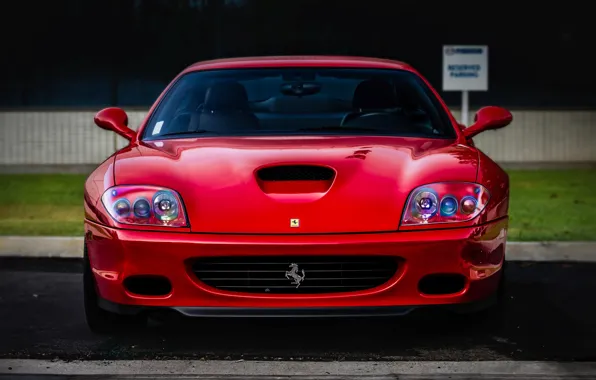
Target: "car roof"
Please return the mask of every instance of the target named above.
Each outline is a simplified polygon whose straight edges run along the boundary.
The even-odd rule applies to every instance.
[[[229,58],[198,62],[188,67],[184,72],[217,69],[230,69],[251,68],[274,67],[340,67],[391,69],[398,69],[414,71],[412,67],[404,62],[386,59],[366,57],[348,56],[308,56],[272,56]]]

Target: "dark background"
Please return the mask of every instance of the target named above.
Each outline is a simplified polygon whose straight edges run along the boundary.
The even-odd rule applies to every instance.
[[[108,105],[128,107],[148,107],[176,74],[193,62],[221,57],[265,55],[316,54],[373,56],[402,60],[412,64],[440,91],[442,83],[442,44],[485,44],[489,46],[489,91],[470,94],[471,106],[491,104],[515,108],[546,109],[596,109],[595,37],[596,23],[589,2],[506,2],[367,0],[98,0],[2,0],[0,7],[1,64],[0,77],[0,107],[5,109],[40,108],[62,109],[97,108]],[[460,93],[444,93],[447,104],[459,106]]]

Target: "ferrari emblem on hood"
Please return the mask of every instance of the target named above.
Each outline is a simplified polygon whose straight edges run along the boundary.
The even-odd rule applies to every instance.
[[[299,227],[300,223],[300,220],[298,219],[290,219],[290,227],[295,227],[293,228]]]

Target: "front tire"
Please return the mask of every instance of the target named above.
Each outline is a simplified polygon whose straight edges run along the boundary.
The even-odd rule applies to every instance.
[[[142,327],[146,322],[146,318],[140,315],[134,316],[122,315],[109,312],[101,308],[98,303],[99,299],[96,282],[93,274],[87,252],[87,248],[85,244],[84,251],[83,291],[84,299],[84,308],[87,325],[92,332],[100,334],[108,334],[121,332],[136,327]]]

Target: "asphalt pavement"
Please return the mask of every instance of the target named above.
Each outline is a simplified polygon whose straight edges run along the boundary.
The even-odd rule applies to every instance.
[[[536,361],[596,361],[596,263],[510,262],[509,267],[506,304],[503,311],[485,320],[462,320],[441,314],[425,314],[407,317],[342,320],[267,319],[189,320],[185,319],[153,324],[147,328],[112,337],[98,336],[88,331],[83,318],[81,283],[81,263],[77,260],[2,258],[0,265],[0,359],[122,360],[141,359],[250,360],[329,361],[335,360],[416,361],[486,361],[513,360]]]

